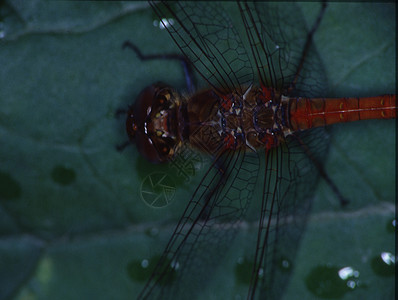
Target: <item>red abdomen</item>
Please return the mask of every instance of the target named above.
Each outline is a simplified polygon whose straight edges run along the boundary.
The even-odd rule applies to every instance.
[[[291,130],[296,131],[338,123],[369,119],[387,119],[396,118],[396,113],[397,109],[396,102],[396,95],[382,95],[384,96],[357,98],[291,98],[289,104],[289,117]]]

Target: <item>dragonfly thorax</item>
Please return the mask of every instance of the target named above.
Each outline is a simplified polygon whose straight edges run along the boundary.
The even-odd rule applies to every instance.
[[[261,148],[269,149],[277,146],[283,138],[282,129],[282,113],[277,101],[268,100],[264,102],[264,94],[262,89],[251,87],[242,95],[236,93],[232,93],[220,96],[210,90],[204,91],[197,94],[190,98],[187,102],[187,109],[189,117],[190,128],[189,139],[191,144],[202,151],[208,152],[213,154],[226,149],[235,150],[242,148],[242,147],[254,150]]]

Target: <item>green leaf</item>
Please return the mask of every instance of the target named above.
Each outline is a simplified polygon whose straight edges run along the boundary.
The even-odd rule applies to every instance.
[[[172,204],[161,208],[154,208],[145,203],[141,188],[144,181],[153,170],[174,174],[171,166],[156,167],[144,162],[135,149],[130,147],[121,152],[116,151],[116,146],[125,142],[124,118],[114,118],[115,111],[131,104],[143,88],[157,81],[163,81],[179,89],[184,89],[184,78],[179,63],[174,61],[140,61],[133,52],[121,49],[122,43],[128,39],[138,45],[144,54],[177,53],[178,49],[164,30],[154,27],[152,11],[142,2],[95,2],[53,1],[0,1],[0,235],[0,299],[130,299],[138,294],[144,283],[140,276],[163,250],[185,205],[201,176],[193,176],[188,183],[178,180]],[[360,286],[345,294],[344,299],[360,299],[392,298],[394,276],[380,276],[380,269],[372,268],[372,260],[384,251],[394,253],[394,235],[386,226],[395,214],[395,121],[365,121],[356,123],[337,125],[331,128],[332,141],[325,169],[351,203],[348,208],[342,209],[328,186],[322,181],[318,187],[313,212],[297,258],[292,264],[295,268],[285,299],[315,299],[315,295],[307,288],[306,281],[313,270],[322,264],[340,268],[350,266],[360,272]],[[331,94],[335,96],[368,96],[395,92],[395,6],[391,4],[347,4],[331,3],[315,37],[315,44],[325,66]],[[213,297],[232,299],[239,291],[233,269],[221,269],[215,278]],[[320,5],[308,3],[301,5],[309,25],[315,20]],[[230,254],[239,258],[239,249]]]

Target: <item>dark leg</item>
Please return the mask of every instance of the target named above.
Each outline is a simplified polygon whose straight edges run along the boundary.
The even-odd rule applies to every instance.
[[[308,33],[306,41],[300,60],[295,76],[288,89],[288,93],[289,93],[293,90],[294,90],[296,84],[300,73],[304,64],[307,55],[312,42],[313,36],[316,31],[317,30],[322,19],[327,6],[327,4],[325,0],[324,2],[323,0],[321,9],[315,22],[309,33]]]
[[[127,141],[122,144],[116,145],[116,149],[118,152],[122,152],[126,147],[132,144],[130,141]]]
[[[129,41],[125,41],[122,46],[123,49],[128,48],[132,50],[136,53],[140,60],[152,60],[157,59],[176,60],[180,61],[182,65],[184,72],[186,82],[188,91],[189,93],[193,93],[195,90],[194,80],[192,66],[191,62],[184,56],[180,54],[164,54],[150,55],[146,55],[142,54],[138,47]]]
[[[115,113],[115,118],[120,118],[120,116],[126,116],[126,115],[128,111],[125,109],[118,109]]]

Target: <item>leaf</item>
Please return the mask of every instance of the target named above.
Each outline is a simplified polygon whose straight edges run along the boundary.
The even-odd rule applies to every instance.
[[[154,167],[142,161],[134,147],[119,153],[114,147],[125,142],[124,120],[115,118],[114,113],[132,103],[143,88],[157,81],[163,81],[179,89],[184,89],[184,77],[178,61],[140,61],[132,51],[120,49],[126,39],[132,40],[145,53],[176,53],[177,48],[165,32],[153,26],[153,13],[143,3],[119,2],[50,2],[37,0],[28,2],[1,2],[0,13],[0,74],[2,85],[0,91],[0,230],[0,299],[24,299],[28,297],[42,299],[132,299],[144,285],[140,275],[165,246],[188,197],[201,175],[190,177],[189,183],[177,182],[174,200],[169,206],[154,209],[142,201],[141,184],[153,170],[174,174],[170,166]],[[331,130],[333,141],[326,166],[327,171],[351,203],[346,210],[342,210],[325,182],[319,185],[313,214],[297,260],[292,264],[297,267],[285,299],[310,299],[316,297],[307,289],[305,281],[315,267],[325,264],[341,267],[350,266],[360,271],[360,280],[366,283],[367,289],[357,288],[346,294],[346,299],[372,299],[393,294],[393,277],[378,276],[371,266],[371,259],[384,251],[394,252],[394,234],[386,230],[387,222],[394,217],[395,181],[395,121],[367,121],[350,124],[336,125]],[[332,96],[359,96],[393,93],[395,85],[395,11],[392,4],[345,4],[331,3],[315,37],[315,43],[325,66]],[[222,270],[216,280],[213,298],[233,298],[235,291],[229,287],[237,285],[233,270]],[[318,13],[319,5],[308,3],[301,5],[310,25]],[[239,251],[233,251],[231,255],[239,256]]]

